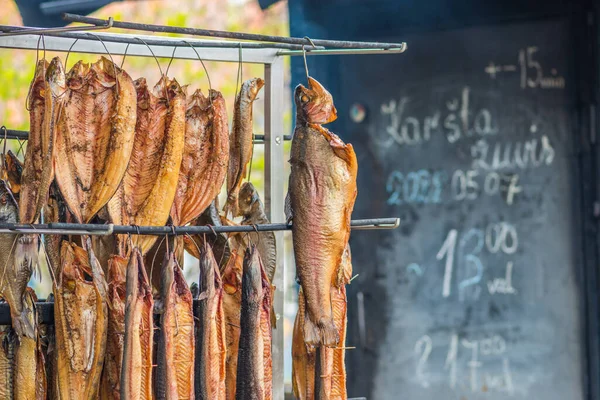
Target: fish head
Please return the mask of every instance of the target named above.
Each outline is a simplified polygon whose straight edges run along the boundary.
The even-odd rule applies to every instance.
[[[242,84],[242,88],[240,94],[246,98],[242,99],[251,102],[255,100],[259,92],[264,85],[264,80],[260,78],[254,78],[246,81]]]
[[[295,102],[297,110],[297,115],[303,120],[310,123],[321,124],[329,123],[337,119],[337,111],[334,105],[332,96],[320,83],[311,77],[308,77],[309,86],[306,87],[300,84],[295,88]]]
[[[251,245],[246,249],[243,263],[242,286],[242,299],[249,302],[256,303],[261,302],[263,296],[262,273],[261,260],[257,249],[255,245]]]
[[[54,57],[51,61],[46,74],[46,79],[50,87],[51,91],[54,96],[58,96],[62,94],[66,89],[67,83],[64,65],[59,57]]]
[[[126,271],[129,260],[128,258],[117,255],[111,255],[108,261],[108,281],[116,285],[121,285],[125,284],[126,280]]]
[[[262,208],[262,203],[259,196],[257,191],[251,182],[244,182],[240,190],[238,197],[238,204],[239,210],[241,215],[246,216],[251,215],[256,208]]]
[[[187,96],[187,110],[190,110],[196,107],[202,110],[207,110],[210,105],[210,99],[203,94],[201,89],[197,89],[191,96]],[[187,84],[184,88],[188,86]]]
[[[75,90],[80,89],[84,86],[87,81],[90,70],[90,65],[80,60],[73,66],[66,76],[66,82],[68,87]]]
[[[150,95],[146,79],[142,77],[134,81],[134,86],[136,90],[137,98],[137,106],[142,109],[146,109],[149,107]]]
[[[153,87],[152,93],[158,98],[164,98],[167,89],[166,89],[170,82],[169,78],[165,75],[162,75],[160,79],[157,84]]]
[[[242,257],[238,254],[238,250],[232,250],[232,251],[225,267],[222,273],[222,278],[223,288],[227,294],[233,295],[238,292],[241,287],[242,277],[242,270],[241,265]]]
[[[218,275],[218,267],[214,255],[210,246],[205,242],[203,246],[200,246],[200,254],[199,261],[200,277],[198,286],[200,299],[209,298],[213,296],[216,286],[215,275]]]
[[[96,80],[102,87],[111,87],[115,85],[116,80],[117,68],[115,64],[110,60],[103,56],[98,60],[98,61],[92,64],[91,69],[94,72]]]
[[[185,99],[185,92],[177,81],[176,79],[173,79],[168,81],[167,92],[168,99],[171,101],[177,98],[181,98]]]
[[[6,177],[13,193],[19,193],[20,191],[21,180],[23,169],[23,164],[10,149],[5,155]]]
[[[0,179],[0,223],[18,223],[18,208],[17,203],[6,181]]]

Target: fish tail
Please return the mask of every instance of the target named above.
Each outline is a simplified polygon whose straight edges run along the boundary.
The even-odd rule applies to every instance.
[[[339,341],[339,337],[338,330],[335,325],[333,320],[330,318],[323,317],[315,324],[310,317],[305,319],[304,330],[304,335],[305,343],[310,347],[316,347],[320,345],[323,345],[327,347],[335,347]]]

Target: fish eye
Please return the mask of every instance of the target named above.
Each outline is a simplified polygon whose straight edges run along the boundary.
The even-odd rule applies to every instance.
[[[248,196],[247,198],[247,202],[250,203],[252,200],[252,196]]]
[[[172,84],[171,87],[172,90],[176,90],[177,89],[177,85],[176,84]]]
[[[308,96],[304,94],[305,95],[302,95],[300,99],[302,103],[307,103],[309,101],[309,97]]]

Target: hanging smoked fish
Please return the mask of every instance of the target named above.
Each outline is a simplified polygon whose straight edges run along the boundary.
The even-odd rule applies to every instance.
[[[14,365],[14,348],[16,340],[16,337],[10,325],[1,325],[0,328],[0,399],[13,399],[14,397],[13,387]]]
[[[223,288],[219,268],[209,245],[205,243],[200,249],[200,267],[199,294],[196,305],[196,314],[198,321],[196,332],[195,377],[195,396],[197,400],[225,400],[225,377],[226,357],[225,324],[223,305]]]
[[[136,138],[126,172],[116,194],[108,203],[108,210],[112,222],[116,224],[162,226],[167,223],[175,195],[183,155],[185,131],[185,115],[186,99],[185,94],[176,80],[170,80],[164,75],[151,93],[142,77],[134,82],[137,95],[137,121],[135,126]],[[148,252],[156,240],[156,236],[137,235],[133,240],[133,245],[139,247],[143,256]],[[126,238],[121,236],[120,245],[122,255]]]
[[[347,319],[347,310],[346,285],[351,281],[352,269],[350,247],[347,245],[331,290],[332,311],[335,324],[338,330],[340,341],[337,348],[329,348],[322,345],[318,350],[311,346],[307,346],[304,340],[304,325],[306,317],[306,302],[302,290],[299,291],[298,306],[298,311],[294,325],[292,343],[292,379],[294,394],[297,399],[302,400],[312,399],[317,395],[319,399],[336,400],[346,400],[345,342]],[[316,351],[320,351],[320,369],[319,373],[320,385],[320,392],[316,394],[315,389]]]
[[[86,242],[87,251],[75,244],[63,240],[61,252],[62,267],[53,291],[55,295],[54,311],[55,325],[55,343],[56,361],[54,369],[57,396],[62,400],[94,400],[98,398],[101,374],[106,349],[108,316],[107,303],[107,287],[103,272],[91,249],[89,238]],[[85,279],[86,274],[91,277],[91,281]]]
[[[219,193],[227,170],[229,154],[229,135],[225,102],[220,92],[210,89],[209,97],[205,97],[199,89],[187,99],[187,103],[184,152],[180,170],[176,193],[171,211],[171,217],[174,225],[186,225],[202,213]]]
[[[59,58],[55,57],[49,66],[46,60],[38,61],[33,81],[30,88],[28,106],[30,114],[30,130],[24,162],[23,173],[21,178],[20,209],[20,223],[33,224],[38,218],[41,210],[45,204],[49,188],[54,176],[53,158],[55,142],[55,138],[57,131],[57,119],[61,110],[66,86],[64,68]]]
[[[297,110],[295,131],[292,143],[290,163],[291,167],[288,196],[286,203],[288,218],[292,220],[293,241],[297,274],[306,300],[306,317],[304,325],[304,340],[311,346],[324,345],[330,347],[336,347],[340,337],[331,312],[331,285],[342,259],[342,255],[350,234],[350,221],[356,195],[357,160],[352,145],[346,144],[336,135],[319,125],[335,120],[336,112],[331,95],[315,80],[309,77],[309,88],[298,84],[294,96]]]
[[[156,399],[194,399],[194,350],[195,344],[194,329],[193,302],[191,293],[180,268],[177,264],[173,252],[166,254],[162,267],[163,277],[160,296],[162,303],[162,308],[160,332],[158,343],[155,392]]]
[[[271,306],[271,288],[258,253],[254,245],[246,250],[243,267],[240,330],[236,385],[236,400],[272,400],[272,383],[271,332],[270,316]]]
[[[234,247],[222,274],[222,279],[224,291],[223,300],[225,323],[226,353],[226,376],[225,380],[226,388],[226,400],[235,400],[236,396],[236,382],[240,331],[241,301],[242,289],[241,285],[242,281],[243,249],[238,247]]]
[[[4,156],[5,168],[5,175],[2,179],[6,180],[9,184],[11,190],[17,201],[19,200],[20,190],[21,190],[22,174],[24,165],[10,149]]]
[[[29,325],[34,326],[34,336],[30,337],[26,335],[18,336],[15,345],[15,358],[13,382],[15,400],[45,400],[47,395],[46,388],[46,373],[45,369],[44,356],[41,350],[41,343],[39,342],[38,331],[37,313],[35,305],[36,298],[35,294],[31,288],[27,288],[23,296],[24,314],[29,320]]]
[[[151,288],[148,279],[141,254],[138,249],[133,249],[127,266],[125,320],[125,333],[123,351],[123,362],[121,371],[120,394],[122,399],[137,400],[147,400],[152,399],[152,379],[154,338],[153,311],[154,305]]]
[[[56,179],[66,203],[77,222],[88,223],[114,194],[122,179],[128,164],[134,141],[136,117],[136,99],[135,88],[129,75],[103,56],[99,61],[91,65],[79,61],[68,73],[63,109],[58,120],[54,160]]]
[[[247,178],[249,165],[251,161],[253,152],[253,104],[260,90],[264,86],[264,81],[260,78],[254,78],[244,82],[236,98],[234,108],[234,113],[229,143],[229,149],[230,153],[228,170],[227,175],[227,201],[224,208],[226,214],[231,212],[234,217],[238,216],[238,195],[243,179]]]
[[[125,326],[126,277],[126,271],[128,259],[114,254],[108,261],[108,294],[107,292],[108,307],[107,342],[104,365],[101,378],[100,395],[100,400],[120,399],[120,387],[121,369],[123,358],[123,353]]]

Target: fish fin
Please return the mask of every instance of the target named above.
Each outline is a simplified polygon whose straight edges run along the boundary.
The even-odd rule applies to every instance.
[[[290,193],[288,190],[288,192],[285,199],[284,210],[286,218],[286,222],[289,224],[293,219],[293,209],[291,204],[291,200]]]

